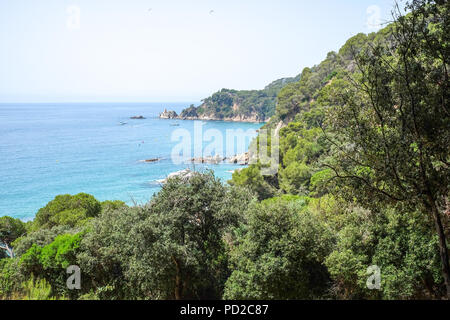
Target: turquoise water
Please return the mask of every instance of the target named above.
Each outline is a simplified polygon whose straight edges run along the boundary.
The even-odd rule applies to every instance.
[[[134,201],[141,203],[147,202],[161,187],[157,180],[165,178],[168,174],[189,167],[185,164],[174,164],[171,158],[171,150],[180,141],[171,141],[171,136],[174,130],[185,129],[192,133],[194,129],[194,121],[179,121],[159,119],[158,114],[165,108],[179,112],[191,103],[74,103],[72,104],[0,104],[0,216],[7,215],[27,220],[33,218],[38,210],[59,194],[86,192],[93,195],[99,200],[122,200],[130,204]],[[231,129],[255,130],[259,128],[260,124],[209,121],[203,123],[203,130],[216,129],[225,135],[226,130]],[[241,166],[230,164],[196,166],[196,169],[209,168],[214,170],[216,175],[225,181],[231,178],[231,171]],[[138,160],[163,157],[161,161],[154,163],[143,163]],[[135,115],[143,115],[146,120],[132,120],[128,118]],[[204,147],[211,142],[202,142]],[[171,126],[176,122],[180,126]],[[251,142],[247,138],[246,145]]]

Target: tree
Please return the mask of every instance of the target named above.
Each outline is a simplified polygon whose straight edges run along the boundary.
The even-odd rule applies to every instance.
[[[101,202],[101,205],[102,211],[110,210],[114,210],[118,209],[122,207],[126,207],[126,206],[125,202],[118,200],[113,200],[115,201],[110,200],[106,200],[106,201]]]
[[[51,285],[53,295],[67,295],[73,298],[77,296],[79,292],[68,290],[66,284],[67,274],[66,270],[69,265],[77,264],[76,256],[79,250],[82,237],[82,233],[72,234],[67,233],[58,236],[49,244],[42,247],[35,244],[20,257],[20,266],[24,275],[28,276],[33,275],[38,278],[45,278]]]
[[[91,229],[82,242],[82,251],[78,256],[82,269],[87,271],[92,279],[93,286],[102,287],[109,291],[109,295],[116,298],[177,299],[208,299],[221,297],[224,283],[228,275],[226,247],[224,238],[229,229],[243,219],[241,216],[252,197],[249,192],[225,186],[210,173],[195,173],[187,179],[171,178],[146,206],[135,208],[122,208],[118,210],[105,212],[98,218],[94,220]]]
[[[419,210],[403,212],[399,208],[385,207],[377,212],[350,205],[340,217],[340,224],[335,231],[337,235],[337,244],[326,260],[326,265],[334,282],[333,291],[335,297],[342,299],[432,299],[442,297],[443,279],[440,272],[440,263],[438,251],[438,240],[430,227],[432,223],[431,219],[424,220],[422,214]],[[368,277],[367,268],[372,265],[377,265],[381,270],[381,283],[380,290],[368,290],[366,282]]]
[[[439,238],[439,250],[443,276],[447,290],[447,295],[450,299],[450,273],[449,256],[444,229],[445,217],[444,212],[448,204],[450,177],[450,158],[448,146],[450,145],[449,90],[448,66],[449,62],[450,2],[426,0],[414,0],[405,8],[411,12],[404,16],[398,10],[394,13],[395,23],[385,29],[386,37],[381,41],[375,41],[373,45],[355,55],[358,72],[350,78],[350,85],[338,94],[342,103],[330,112],[328,120],[329,138],[333,145],[334,160],[324,164],[335,172],[335,176],[346,182],[343,190],[349,198],[355,197],[367,205],[375,206],[376,199],[389,204],[407,203],[412,208],[420,208],[434,219],[435,231]]]
[[[77,233],[79,229],[75,228],[71,228],[70,226],[60,225],[62,226],[55,226],[49,229],[45,228],[40,229],[35,231],[31,231],[27,233],[27,234],[16,239],[12,244],[14,248],[15,255],[20,256],[26,252],[30,248],[35,244],[42,247],[51,243],[59,235],[67,233]]]
[[[18,259],[0,259],[0,299],[7,299],[14,298],[17,293],[21,290],[21,283],[25,280],[23,276],[20,272],[19,263]]]
[[[285,196],[278,198],[268,199],[251,206],[247,215],[247,225],[241,226],[242,230],[231,247],[231,267],[233,271],[226,284],[224,299],[308,299],[321,297],[326,292],[329,282],[328,273],[323,263],[327,255],[331,252],[333,237],[329,229],[318,216],[305,209],[306,204],[304,200],[297,196]]]
[[[111,208],[104,211],[96,218],[90,224],[80,246],[80,251],[77,256],[77,260],[84,275],[83,285],[85,290],[88,292],[92,290],[95,297],[101,299],[130,299],[137,298],[135,291],[139,291],[139,285],[135,289],[129,284],[126,276],[133,253],[133,247],[137,245],[136,240],[137,224],[146,219],[147,215],[138,207],[126,207],[124,206],[113,210]]]
[[[8,216],[0,217],[0,250],[4,250],[12,259],[14,256],[14,251],[11,244],[18,238],[26,233],[25,225],[20,219],[16,219]]]
[[[31,229],[35,230],[43,228],[51,228],[55,226],[63,225],[73,227],[78,227],[82,226],[90,219],[97,216],[101,212],[102,208],[101,203],[98,201],[91,195],[83,193],[78,194],[73,196],[68,194],[64,195],[58,195],[44,207],[40,209],[37,213]]]
[[[256,194],[259,200],[263,200],[274,196],[277,190],[269,183],[261,173],[260,164],[253,164],[248,167],[241,170],[236,170],[232,175],[232,179],[228,183],[233,186],[237,186],[247,188]]]

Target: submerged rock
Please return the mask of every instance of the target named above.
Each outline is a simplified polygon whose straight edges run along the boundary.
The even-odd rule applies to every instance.
[[[129,118],[132,119],[137,119],[141,120],[142,119],[147,119],[141,115],[137,116],[133,116]]]

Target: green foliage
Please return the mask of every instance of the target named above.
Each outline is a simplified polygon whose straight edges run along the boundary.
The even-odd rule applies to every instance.
[[[51,297],[51,287],[45,279],[35,280],[33,276],[32,278],[23,284],[24,295],[23,300],[54,300],[56,299]]]
[[[66,284],[67,275],[66,270],[69,265],[77,264],[76,256],[79,250],[82,234],[64,234],[57,236],[53,242],[43,247],[33,244],[31,248],[20,257],[20,267],[23,273],[27,275],[35,275],[36,277],[45,278],[51,285],[52,293],[60,296],[67,295],[72,297],[79,293],[77,292],[68,290]]]
[[[318,97],[320,90],[325,86],[337,75],[340,61],[338,55],[334,52],[330,52],[325,60],[318,65],[312,68],[305,68],[302,72],[299,81],[286,86],[278,93],[278,102],[276,108],[277,116],[286,123],[293,120],[297,114],[310,111],[311,108]]]
[[[9,299],[14,298],[17,293],[21,291],[21,284],[25,277],[20,273],[18,265],[18,259],[0,259],[0,300],[5,299]]]
[[[81,238],[81,234],[64,234],[56,237],[54,241],[48,245],[44,246],[42,249],[40,257],[40,262],[44,269],[66,269],[67,267],[75,262],[75,258],[76,252],[80,245]]]
[[[301,162],[293,162],[286,167],[280,170],[280,187],[284,192],[292,194],[306,194],[309,186],[309,182],[311,177],[311,171],[309,167],[305,163]]]
[[[34,244],[42,247],[49,244],[54,241],[57,236],[66,233],[76,233],[79,229],[73,228],[69,226],[62,225],[60,226],[56,226],[49,229],[45,228],[30,232],[23,236],[15,240],[12,244],[14,248],[14,251],[17,256],[21,256],[23,254]]]
[[[5,216],[0,218],[0,258],[6,256],[12,256],[14,253],[11,247],[12,242],[21,236],[26,233],[25,224],[21,220],[12,218],[13,217]]]
[[[286,85],[299,79],[299,76],[292,78],[285,78],[277,80],[268,85],[263,90],[237,90],[223,89],[215,93],[211,96],[203,100],[203,103],[197,108],[191,105],[190,107],[182,111],[180,117],[190,117],[207,116],[211,118],[218,119],[232,118],[236,117],[245,118],[254,117],[260,121],[264,121],[274,115],[278,92]]]
[[[24,274],[28,274],[39,275],[43,273],[43,268],[41,264],[40,258],[42,251],[42,247],[39,246],[35,244],[33,244],[20,258],[20,266],[23,271]]]
[[[337,298],[344,299],[439,299],[445,296],[445,260],[449,221],[448,216],[449,156],[448,79],[449,5],[430,0],[414,0],[406,7],[411,12],[377,33],[353,36],[338,52],[330,52],[319,65],[306,69],[295,78],[277,80],[262,90],[241,91],[224,89],[208,98],[197,108],[192,105],[182,113],[182,117],[206,116],[221,119],[231,117],[255,117],[261,120],[272,119],[264,128],[284,127],[280,130],[280,160],[278,173],[272,176],[262,175],[262,165],[258,163],[235,172],[228,186],[224,185],[209,172],[197,173],[186,179],[171,178],[147,205],[130,207],[119,201],[99,201],[87,194],[58,196],[38,212],[34,221],[26,224],[9,217],[0,217],[0,245],[14,250],[16,257],[9,259],[4,250],[0,251],[0,299],[65,297],[84,299],[285,299]],[[77,263],[83,272],[82,291],[67,292],[65,267]],[[366,284],[370,264],[381,267],[381,290],[368,290]],[[259,136],[251,147],[259,147]]]
[[[249,188],[253,193],[257,195],[258,199],[263,200],[274,196],[277,190],[267,181],[261,173],[260,167],[257,165],[250,165],[250,166],[241,170],[237,170],[232,174],[232,178],[229,182],[231,185]]]
[[[322,196],[327,193],[328,193],[330,185],[330,181],[334,176],[334,174],[331,169],[325,169],[315,173],[311,176],[310,183],[310,189],[311,193],[309,193],[313,196]]]
[[[353,59],[365,46],[370,38],[366,34],[362,33],[358,33],[358,34],[352,37],[344,44],[339,51],[339,55],[344,59],[349,60],[353,60]]]
[[[281,190],[290,194],[300,194],[307,195],[310,191],[310,180],[313,175],[320,167],[319,159],[327,148],[326,142],[323,137],[321,129],[317,127],[306,129],[303,122],[291,122],[288,126],[282,129],[280,133],[280,148],[281,164],[279,172],[279,185]]]
[[[4,217],[0,217],[0,241],[4,243],[11,243],[26,232],[25,228],[25,224],[19,219],[12,218],[8,216],[2,216]]]
[[[105,212],[93,222],[91,231],[82,242],[83,252],[78,256],[83,269],[92,274],[97,284],[100,280],[100,288],[106,288],[110,284],[109,290],[99,292],[100,296],[108,296],[114,298],[132,298],[141,297],[150,299],[219,298],[222,294],[222,289],[228,273],[224,237],[225,231],[242,220],[241,215],[251,198],[250,194],[244,190],[231,189],[226,187],[210,173],[196,173],[188,180],[170,179],[146,206],[140,208],[124,209],[117,211]]]
[[[368,299],[372,298],[395,299],[406,299],[431,298],[441,295],[443,290],[443,282],[440,272],[437,237],[431,233],[430,223],[423,219],[423,214],[416,211],[405,214],[390,208],[386,209],[379,213],[375,213],[356,207],[344,214],[343,227],[338,230],[338,241],[336,247],[326,260],[326,264],[331,275],[335,282],[334,292],[339,298],[348,299]],[[381,290],[369,290],[366,286],[367,275],[366,270],[369,265],[378,265],[381,270]]]
[[[448,20],[450,9],[449,5],[434,1],[417,1],[408,4],[409,15],[403,16],[397,13],[396,22],[386,33],[387,41],[379,39],[370,46],[357,51],[354,62],[358,67],[345,91],[335,93],[337,104],[332,108],[326,121],[333,147],[330,152],[334,155],[325,164],[340,178],[342,194],[351,201],[355,198],[362,205],[376,209],[381,206],[403,203],[427,213],[435,222],[435,231],[438,236],[443,274],[447,289],[447,297],[450,298],[450,266],[445,225],[449,221],[445,211],[448,201],[450,181],[449,153],[450,137],[450,120],[447,108],[449,101],[448,63],[450,56],[448,49]]]
[[[83,291],[88,292],[101,299],[131,299],[138,296],[133,296],[132,292],[134,288],[127,282],[125,275],[126,270],[130,267],[129,262],[135,250],[133,246],[137,245],[142,250],[144,244],[137,244],[136,233],[140,231],[136,228],[138,223],[145,220],[147,216],[140,208],[134,207],[129,208],[125,207],[121,207],[116,210],[106,210],[99,216],[93,220],[87,233],[81,243],[81,249],[77,257],[80,267],[84,274],[89,275],[83,279]],[[143,273],[141,277],[146,277]]]
[[[101,211],[102,207],[100,203],[92,196],[84,193],[80,193],[74,196],[70,195],[58,195],[44,207],[39,210],[34,221],[32,228],[33,231],[42,228],[51,228],[55,226],[62,225],[73,227],[77,227],[85,225],[88,220],[97,216]]]
[[[102,212],[108,210],[116,210],[126,206],[125,202],[118,200],[110,201],[112,200],[107,200],[102,202],[101,203],[101,208]]]
[[[290,196],[274,199],[269,199],[251,206],[247,215],[248,223],[244,234],[238,237],[231,251],[231,268],[233,272],[227,281],[225,291],[224,298],[229,299],[301,299],[316,298],[324,294],[328,286],[328,272],[322,263],[331,249],[333,238],[329,228],[311,212],[302,210],[305,204],[300,198]]]

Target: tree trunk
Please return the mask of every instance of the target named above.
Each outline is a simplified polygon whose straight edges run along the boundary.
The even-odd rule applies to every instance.
[[[6,242],[4,242],[4,246],[0,246],[0,249],[5,250],[6,250],[6,251],[10,258],[14,258],[15,257],[14,252],[12,247],[9,247],[8,243]]]
[[[175,257],[172,256],[172,258],[175,264],[176,269],[175,284],[175,299],[177,300],[181,300],[182,298],[183,287],[183,283],[181,273],[180,267],[178,262]]]
[[[430,196],[429,199],[432,211],[435,224],[436,231],[438,235],[439,239],[440,259],[441,259],[442,275],[443,275],[447,293],[447,299],[450,299],[450,268],[448,251],[446,243],[446,239],[444,230],[442,222],[438,208],[434,200]]]

